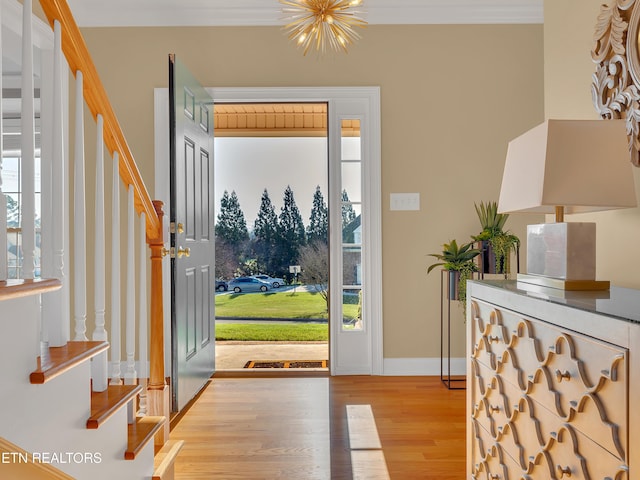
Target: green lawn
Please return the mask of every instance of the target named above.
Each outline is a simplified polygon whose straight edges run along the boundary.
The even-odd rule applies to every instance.
[[[277,324],[273,325],[267,324],[258,324],[216,323],[216,340],[257,341],[328,341],[328,328],[327,324],[317,324],[295,323],[288,325]]]
[[[216,317],[257,318],[327,319],[326,303],[320,294],[311,292],[296,292],[288,291],[277,293],[273,292],[261,293],[216,295],[215,301]],[[346,303],[343,306],[344,317],[349,318],[356,318],[358,304]]]
[[[247,318],[262,318],[273,319],[277,318],[294,319],[327,319],[326,303],[319,293],[285,291],[287,292],[276,292],[241,294],[226,294],[216,295],[215,300],[216,317]],[[257,341],[328,341],[328,324],[298,323],[292,323],[288,325],[276,324],[250,324],[216,323],[216,340]],[[345,295],[343,299],[343,314],[345,319],[355,319],[358,311],[357,296],[351,295]]]

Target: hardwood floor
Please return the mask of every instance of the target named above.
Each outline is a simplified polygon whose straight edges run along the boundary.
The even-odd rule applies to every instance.
[[[355,377],[215,378],[171,432],[171,439],[185,439],[185,444],[176,462],[176,480],[225,479],[285,479],[289,480],[336,479],[391,480],[420,479],[459,480],[465,477],[465,390],[454,391],[446,389],[437,377],[379,377]],[[380,443],[376,442],[376,428]]]

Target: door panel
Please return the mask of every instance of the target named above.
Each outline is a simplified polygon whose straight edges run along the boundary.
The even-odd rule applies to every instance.
[[[170,162],[172,273],[172,403],[174,411],[179,411],[195,396],[206,383],[214,371],[215,365],[213,282],[215,259],[213,224],[210,218],[213,211],[213,137],[211,111],[212,99],[187,70],[174,56],[170,56]]]

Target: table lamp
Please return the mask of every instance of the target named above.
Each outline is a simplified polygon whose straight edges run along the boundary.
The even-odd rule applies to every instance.
[[[548,120],[509,142],[498,206],[498,213],[530,212],[556,215],[556,222],[527,226],[527,274],[518,274],[518,281],[565,290],[609,290],[609,281],[596,281],[596,235],[595,222],[564,222],[564,214],[581,213],[633,207],[637,205],[632,169],[624,120]]]

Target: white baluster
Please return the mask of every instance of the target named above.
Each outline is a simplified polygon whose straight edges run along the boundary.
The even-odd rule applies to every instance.
[[[2,135],[3,130],[2,111],[2,105],[0,101],[0,281],[6,280],[8,277],[7,250],[7,204],[6,197],[3,192],[2,187],[3,140]],[[2,58],[2,47],[1,34],[0,37],[0,58]],[[2,23],[2,18],[1,1],[0,4],[0,26]],[[2,90],[2,75],[0,75],[0,93]]]
[[[53,56],[50,51],[44,49],[41,53],[40,101],[40,193],[40,236],[39,240],[40,248],[40,277],[45,278],[53,278],[53,256],[52,231],[55,220],[52,205],[52,181],[53,121],[54,117],[53,110]],[[57,321],[58,311],[57,297],[60,297],[60,292],[56,291],[41,297],[42,311],[47,313],[42,318],[40,337],[41,343],[41,350],[48,353],[51,324]]]
[[[126,335],[125,342],[127,362],[127,367],[125,375],[125,384],[136,384],[137,376],[135,366],[135,332],[136,328],[135,313],[135,219],[134,193],[133,186],[129,184],[128,191],[127,217],[128,223],[127,241],[126,288],[126,313],[125,317],[126,327]]]
[[[67,297],[69,287],[65,284],[64,261],[65,227],[67,220],[65,212],[65,190],[67,182],[65,172],[64,131],[63,127],[64,123],[63,88],[64,82],[63,77],[68,71],[64,63],[61,45],[61,24],[57,19],[54,23],[53,76],[53,103],[52,108],[53,114],[50,128],[52,133],[51,170],[51,201],[50,209],[53,221],[51,227],[50,246],[49,251],[51,255],[51,277],[59,279],[63,282],[63,289],[50,293],[42,298],[46,304],[47,318],[49,322],[48,334],[50,346],[63,346],[70,338],[70,322],[69,305]]]
[[[86,298],[86,225],[85,194],[84,119],[83,76],[82,71],[76,71],[76,104],[75,127],[74,162],[74,253],[74,304],[75,336],[74,341],[86,341],[86,319],[87,315]]]
[[[110,347],[111,357],[111,384],[122,385],[120,362],[121,358],[121,320],[120,316],[121,312],[120,297],[120,273],[121,269],[120,260],[120,212],[119,189],[120,182],[119,171],[119,157],[117,152],[113,153],[113,175],[112,180],[113,184],[112,199],[112,237],[111,244],[112,248],[111,257],[111,343]]]
[[[138,306],[139,353],[139,382],[142,387],[142,391],[139,397],[139,409],[138,413],[141,417],[147,414],[147,401],[146,388],[148,376],[147,359],[148,361],[148,320],[147,297],[147,261],[146,226],[146,217],[145,213],[141,213],[139,220],[139,230],[140,234],[139,243],[139,284],[138,295],[139,299]]]
[[[106,254],[105,237],[104,188],[104,154],[103,121],[102,115],[97,115],[96,124],[97,129],[96,142],[96,173],[95,196],[95,241],[94,264],[94,276],[95,280],[94,291],[95,315],[95,327],[92,337],[94,341],[107,341],[107,334],[105,327],[105,258]],[[108,385],[108,366],[107,353],[103,352],[92,360],[92,387],[94,391],[100,392],[106,390]]]
[[[21,132],[21,176],[22,190],[21,207],[22,217],[21,221],[23,258],[22,271],[22,277],[28,279],[34,278],[35,268],[35,138],[35,123],[33,65],[32,24],[32,0],[24,0],[23,5],[22,70],[22,80],[21,85],[22,93]]]

